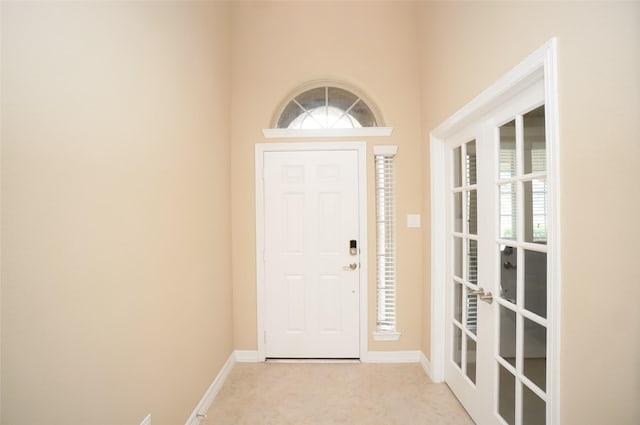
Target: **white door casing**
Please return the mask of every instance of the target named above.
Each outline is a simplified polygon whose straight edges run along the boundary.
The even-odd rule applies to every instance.
[[[478,424],[503,423],[496,416],[498,375],[494,367],[500,350],[504,349],[495,338],[500,334],[498,311],[507,311],[505,297],[491,305],[478,301],[477,367],[476,388],[464,373],[464,365],[458,366],[459,376],[454,375],[455,368],[451,362],[451,320],[445,306],[452,307],[451,273],[452,267],[449,259],[452,252],[450,212],[453,208],[449,162],[452,157],[452,146],[463,145],[472,140],[478,140],[478,185],[470,188],[487,193],[478,193],[478,259],[480,264],[477,287],[461,280],[457,283],[471,290],[481,286],[496,297],[500,294],[500,274],[495,231],[499,225],[495,215],[498,204],[495,173],[497,145],[496,128],[512,116],[544,102],[546,109],[546,137],[548,162],[547,181],[547,220],[548,240],[545,247],[536,248],[526,243],[514,242],[520,255],[528,248],[547,252],[548,312],[545,320],[539,320],[522,307],[511,308],[518,317],[518,333],[522,332],[523,322],[535,324],[528,318],[533,318],[547,327],[547,372],[546,393],[539,393],[547,402],[546,424],[559,424],[559,307],[560,303],[559,230],[557,103],[555,68],[555,40],[551,40],[468,105],[431,132],[431,153],[432,267],[432,342],[431,365],[432,378],[436,381],[448,380]],[[542,101],[536,100],[530,89],[539,83]],[[523,396],[520,392],[516,397],[516,413],[522,410]],[[525,379],[521,363],[518,367],[518,380]],[[465,330],[462,337],[474,339],[475,335]],[[525,389],[524,384],[517,384],[516,393]],[[461,235],[460,239],[475,239],[475,236]],[[523,348],[521,338],[517,344],[521,353]],[[491,393],[491,399],[482,396]],[[500,108],[509,103],[509,108]],[[522,297],[517,303],[522,306]],[[519,267],[520,279],[523,273]],[[488,369],[483,365],[492,364]]]
[[[366,216],[365,160],[366,147],[365,143],[299,143],[295,144],[256,144],[256,197],[258,328],[258,359],[273,358],[360,358],[366,351],[365,331],[361,330],[366,323]],[[350,239],[358,242],[358,252],[353,256],[349,248]]]

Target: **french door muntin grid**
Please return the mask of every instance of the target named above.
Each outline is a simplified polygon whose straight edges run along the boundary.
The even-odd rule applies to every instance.
[[[476,141],[472,140],[452,149],[453,173],[451,195],[452,209],[455,215],[451,231],[453,256],[451,281],[454,286],[453,294],[452,323],[452,330],[453,340],[451,346],[451,358],[458,367],[462,375],[474,386],[476,381],[477,335],[477,296],[470,292],[478,290],[477,182],[476,155]]]
[[[525,251],[543,254],[546,262],[547,247],[546,242],[547,233],[546,224],[546,183],[547,179],[546,154],[543,141],[542,159],[539,151],[537,160],[542,170],[529,166],[525,168],[524,145],[524,114],[517,115],[501,126],[496,127],[496,139],[499,166],[495,186],[498,211],[496,227],[498,234],[495,247],[502,252],[509,248],[516,251],[516,295],[515,300],[505,295],[500,279],[502,267],[506,267],[500,255],[495,265],[496,269],[495,277],[500,283],[498,296],[494,298],[499,306],[495,310],[494,331],[496,335],[494,349],[495,369],[494,374],[498,387],[498,394],[504,393],[499,387],[504,368],[512,376],[515,387],[515,397],[512,418],[503,409],[501,395],[495,398],[495,412],[501,423],[508,425],[522,425],[524,421],[524,391],[530,391],[544,403],[545,411],[544,417],[549,418],[546,387],[551,380],[551,370],[547,367],[549,334],[547,318],[527,309],[525,303],[525,280],[526,266]],[[544,379],[542,388],[527,376],[525,369],[525,327],[528,321],[545,329]],[[503,312],[515,316],[515,364],[510,363],[501,353]],[[506,158],[500,144],[500,128],[515,123],[515,157],[513,173],[504,173],[503,164]],[[525,214],[531,211],[531,221],[535,222],[536,194],[543,197],[543,211],[537,213],[545,216],[544,231],[544,240],[534,237],[532,228],[527,229]],[[512,218],[511,223],[516,225],[509,239],[503,221],[507,210],[511,210]],[[509,201],[509,192],[516,197],[510,199],[511,205],[504,206],[502,201]],[[525,193],[530,194],[533,199],[526,201]],[[544,116],[544,104],[538,108]],[[526,208],[526,202],[531,202],[531,208]],[[537,181],[538,192],[533,190]],[[546,317],[547,311],[546,304],[543,312]],[[536,157],[527,159],[536,162]],[[536,208],[540,209],[540,198]],[[533,400],[530,394],[527,399]],[[504,190],[510,185],[510,190]]]

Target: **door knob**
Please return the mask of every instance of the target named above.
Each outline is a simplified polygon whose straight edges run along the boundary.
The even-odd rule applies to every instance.
[[[356,269],[357,267],[357,263],[352,263],[347,266],[343,266],[343,269],[348,271],[352,271]]]

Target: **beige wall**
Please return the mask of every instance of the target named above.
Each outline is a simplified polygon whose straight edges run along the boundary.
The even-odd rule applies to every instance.
[[[375,275],[373,179],[371,146],[375,144],[397,144],[399,148],[397,159],[398,267],[398,328],[402,335],[400,341],[382,343],[370,341],[370,350],[416,350],[420,348],[423,247],[421,230],[406,228],[406,213],[421,213],[423,188],[422,177],[419,96],[417,4],[379,2],[366,4],[351,2],[264,2],[250,3],[240,2],[233,5],[233,56],[232,159],[233,253],[235,346],[239,349],[257,349],[256,319],[255,209],[254,145],[264,141],[260,130],[269,126],[278,106],[297,87],[312,80],[329,78],[350,83],[364,91],[380,108],[388,125],[394,127],[393,137],[368,139],[369,193],[369,336],[375,327]]]
[[[421,16],[423,122],[425,132],[433,128],[495,81],[552,36],[558,36],[558,54],[561,174],[562,279],[561,328],[561,416],[563,424],[640,424],[640,358],[639,279],[632,266],[637,263],[639,228],[636,224],[640,203],[637,179],[640,155],[640,3],[501,3],[431,3],[423,5]],[[429,352],[429,321],[425,319],[423,351]]]
[[[1,424],[137,424],[151,411],[154,425],[183,423],[233,349],[256,349],[254,149],[284,96],[306,81],[329,78],[352,83],[369,95],[395,130],[391,138],[368,139],[370,167],[372,144],[397,144],[398,197],[399,317],[400,342],[370,344],[371,350],[421,350],[428,355],[430,346],[428,177],[427,133],[552,36],[558,36],[559,60],[562,223],[562,329],[561,396],[563,424],[604,423],[634,424],[640,421],[638,278],[633,273],[639,228],[634,225],[640,203],[634,172],[640,165],[640,3],[477,3],[331,2],[136,3],[1,3],[2,237],[1,362]],[[374,322],[373,192],[371,167],[369,171],[369,335]],[[406,229],[406,214],[422,212],[423,230]]]
[[[151,411],[154,425],[183,424],[232,351],[230,241],[229,107],[230,103],[229,6],[217,3],[2,3],[2,327],[2,425],[35,424],[138,424]]]

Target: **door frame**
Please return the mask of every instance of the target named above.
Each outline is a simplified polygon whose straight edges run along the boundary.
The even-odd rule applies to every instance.
[[[547,111],[546,132],[548,163],[548,227],[549,231],[548,252],[548,333],[549,355],[547,361],[551,379],[547,381],[547,400],[550,414],[546,421],[548,425],[560,424],[560,315],[561,297],[560,242],[560,201],[559,192],[560,184],[559,161],[557,68],[557,39],[552,38],[482,93],[430,132],[430,158],[431,194],[430,198],[431,226],[431,335],[430,369],[432,381],[444,382],[446,356],[445,335],[446,317],[445,313],[446,297],[446,209],[441,207],[448,202],[445,171],[446,157],[446,140],[461,130],[470,125],[520,93],[536,81],[543,81],[545,93],[545,107]]]
[[[367,171],[366,167],[367,149],[366,142],[300,142],[298,143],[256,143],[255,148],[256,228],[256,273],[257,295],[257,360],[263,363],[266,359],[265,334],[266,328],[266,296],[264,263],[265,239],[265,225],[264,190],[263,177],[264,155],[267,152],[349,151],[355,151],[358,155],[359,231],[360,245],[359,318],[359,346],[360,360],[365,361],[368,350],[367,327],[367,320],[368,306],[367,302],[368,272],[367,209]]]

